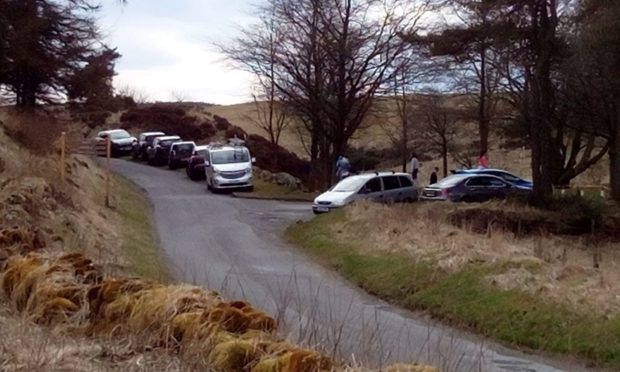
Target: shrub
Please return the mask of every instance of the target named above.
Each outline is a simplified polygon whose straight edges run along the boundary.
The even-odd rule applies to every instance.
[[[175,134],[180,136],[185,139],[197,140],[203,138],[203,129],[197,124],[198,120],[196,117],[187,115],[184,109],[180,107],[156,105],[132,109],[122,114],[120,119],[123,129],[160,130],[168,134]]]
[[[308,181],[310,166],[309,162],[301,159],[292,153],[280,146],[276,146],[266,139],[256,134],[251,134],[247,140],[247,144],[252,154],[257,160],[257,165],[261,168],[274,173],[281,172],[286,172],[306,182]]]
[[[218,131],[223,131],[227,130],[230,126],[232,126],[228,120],[217,115],[214,115],[215,126]]]
[[[202,134],[202,138],[207,139],[211,138],[216,135],[217,131],[214,125],[209,121],[204,121],[199,125],[199,129],[200,129]]]
[[[225,136],[227,139],[236,137],[240,139],[244,139],[247,137],[247,133],[241,128],[237,126],[231,126],[225,131]]]
[[[554,196],[551,200],[548,207],[552,211],[557,212],[562,218],[563,222],[575,227],[580,227],[585,232],[589,232],[593,226],[596,229],[602,226],[603,221],[606,214],[607,208],[603,199],[591,197],[583,197],[579,195],[562,195],[558,196]]]

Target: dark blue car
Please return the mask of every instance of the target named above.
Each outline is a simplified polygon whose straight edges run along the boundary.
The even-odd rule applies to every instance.
[[[421,199],[426,200],[448,200],[456,202],[482,202],[494,199],[504,199],[512,195],[526,195],[531,191],[527,189],[519,187],[497,176],[489,174],[475,174],[462,173],[455,174],[443,179],[435,184],[427,186],[422,192]]]
[[[530,192],[533,188],[533,184],[532,181],[523,179],[511,173],[504,170],[498,169],[481,168],[477,169],[453,170],[452,173],[455,174],[468,174],[487,175],[491,175],[499,177],[517,187],[521,189],[530,190]]]

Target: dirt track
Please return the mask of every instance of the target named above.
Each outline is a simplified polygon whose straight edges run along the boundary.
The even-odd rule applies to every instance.
[[[294,340],[301,340],[311,345],[320,345],[330,352],[337,348],[339,356],[379,366],[385,362],[416,361],[434,364],[444,371],[529,371],[584,370],[561,362],[554,362],[516,352],[458,331],[436,325],[413,314],[393,307],[368,295],[333,273],[310,261],[301,253],[281,240],[280,234],[287,225],[312,216],[308,204],[238,199],[225,195],[213,195],[207,192],[204,183],[189,182],[185,175],[116,159],[113,163],[114,170],[131,180],[145,190],[154,207],[154,219],[159,239],[178,279],[218,289],[228,298],[244,298],[284,320],[283,330]]]

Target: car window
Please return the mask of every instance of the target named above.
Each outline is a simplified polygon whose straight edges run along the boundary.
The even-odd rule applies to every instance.
[[[413,186],[412,180],[405,176],[398,176],[399,180],[402,187],[413,187]]]
[[[111,139],[125,139],[130,137],[129,133],[125,131],[120,131],[116,132],[112,132],[110,135]]]
[[[205,149],[201,149],[203,150],[198,150],[194,152],[194,155],[198,156],[205,157],[205,156],[207,152],[207,150]]]
[[[489,182],[490,186],[495,187],[506,187],[507,185],[505,182],[499,179],[490,179]]]
[[[397,176],[387,176],[383,177],[384,188],[386,191],[389,190],[393,190],[398,189],[400,188],[400,184]]]
[[[495,175],[500,177],[510,182],[514,183],[519,181],[519,178],[509,173],[503,172],[497,172]]]
[[[368,181],[365,186],[369,193],[381,192],[382,191],[381,180],[378,176]]]
[[[467,186],[474,187],[487,187],[491,186],[491,182],[496,179],[489,177],[472,177],[474,178],[470,178],[467,182]]]
[[[227,150],[212,152],[211,157],[213,164],[227,164],[238,163],[249,162],[249,154],[247,150],[243,149],[236,149],[234,150]]]
[[[176,151],[192,151],[194,147],[194,145],[192,144],[176,144],[178,145],[174,145]]]

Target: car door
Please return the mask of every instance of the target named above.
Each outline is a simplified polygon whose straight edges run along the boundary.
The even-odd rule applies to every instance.
[[[413,183],[412,179],[408,176],[400,175],[398,177],[400,182],[401,188],[402,197],[401,201],[414,201],[418,199],[418,193]]]
[[[491,193],[490,184],[490,177],[484,176],[475,176],[467,180],[465,184],[466,192],[462,199],[465,201],[480,202],[488,200],[492,197]]]
[[[394,175],[384,176],[382,178],[384,189],[384,201],[390,203],[402,201],[403,197],[400,183],[398,179],[398,176]]]
[[[374,177],[366,182],[360,193],[362,198],[367,199],[378,202],[382,202],[384,199],[382,182],[380,177]]]

